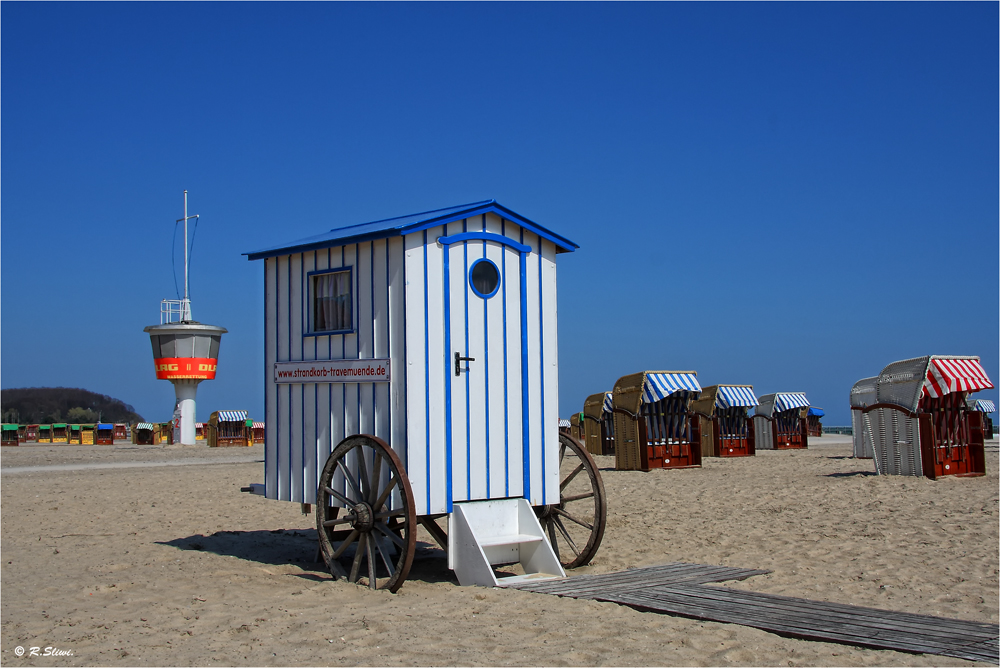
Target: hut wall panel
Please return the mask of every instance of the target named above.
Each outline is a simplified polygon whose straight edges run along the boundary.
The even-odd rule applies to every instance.
[[[430,513],[450,512],[449,493],[452,483],[447,477],[446,431],[444,405],[440,398],[445,397],[445,383],[450,381],[447,375],[449,353],[445,349],[443,306],[443,249],[432,241],[446,233],[442,226],[426,230],[428,242],[426,260],[427,283],[425,287],[428,307],[427,315],[428,357],[425,361],[429,382],[429,399],[434,402],[430,415],[430,445],[429,450],[431,475],[428,484],[430,488]]]
[[[372,357],[373,348],[371,242],[366,242],[355,245],[355,323],[357,334],[355,338],[357,348],[353,358],[358,359]],[[374,434],[374,405],[373,388],[371,383],[353,383],[352,388],[357,397],[357,427],[353,433]],[[365,470],[370,471],[373,463],[370,459],[366,462]],[[352,470],[356,470],[352,462]]]
[[[290,404],[293,385],[276,386],[278,420],[277,421],[277,472],[275,498],[282,500],[290,500],[288,482],[290,473],[289,454],[291,434],[290,429]],[[276,303],[277,339],[279,343],[277,353],[277,361],[288,361],[290,357],[290,314],[289,303],[291,299],[290,287],[291,283],[291,257],[278,257],[277,266],[277,298]],[[267,382],[273,383],[273,378]]]
[[[359,383],[344,383],[344,389],[343,416],[345,437],[362,433],[360,397]],[[360,284],[358,266],[359,246],[355,244],[344,247],[344,262],[343,266],[352,268],[353,309],[352,314],[354,327],[358,327],[359,319]],[[358,359],[359,347],[359,336],[356,329],[353,333],[343,334],[343,359]],[[345,460],[346,465],[353,471],[358,471],[353,452],[347,456]]]
[[[266,398],[268,469],[265,474],[267,497],[313,504],[320,471],[331,451],[349,434],[370,433],[391,441],[397,434],[405,444],[406,377],[405,362],[406,347],[404,317],[391,318],[390,301],[397,305],[401,317],[405,306],[402,240],[358,244],[265,260]],[[314,383],[274,385],[271,373],[275,361],[393,357],[395,398],[390,383]],[[310,317],[309,272],[335,268],[352,267],[355,333],[309,337]],[[339,475],[333,485],[346,490],[346,484]],[[393,347],[391,329],[395,329],[397,341]],[[394,267],[388,257],[394,253]]]
[[[543,486],[545,494],[543,504],[559,504],[558,419],[558,356],[556,272],[556,251],[554,243],[541,239],[540,269],[543,289],[541,295],[541,319],[542,323],[541,342],[543,354],[542,377],[543,387],[539,389],[543,397],[544,412],[542,419],[544,469],[545,481]]]
[[[426,320],[427,344],[424,366],[426,370],[429,389],[427,400],[431,402],[430,418],[428,426],[430,437],[428,444],[428,455],[430,459],[428,486],[430,491],[430,513],[450,512],[449,494],[452,487],[452,481],[447,474],[447,459],[445,413],[444,407],[445,383],[450,382],[448,375],[448,363],[449,353],[445,350],[444,323],[444,249],[433,241],[446,233],[444,227],[435,227],[425,231],[427,237],[425,274],[427,303],[424,316]]]
[[[408,388],[405,398],[408,424],[415,426],[407,432],[407,467],[418,514],[430,514],[430,460],[429,453],[430,435],[429,376],[427,372],[427,359],[429,352],[429,342],[426,336],[426,312],[430,299],[426,286],[426,248],[422,245],[427,232],[418,232],[404,237],[405,277],[405,302],[406,322],[411,325],[405,329],[406,367],[406,377]]]
[[[371,281],[373,288],[372,294],[373,342],[373,358],[390,358],[389,339],[390,329],[388,273],[387,268],[388,257],[387,252],[388,248],[387,241],[383,239],[372,242]],[[371,383],[374,411],[375,435],[383,440],[391,446],[391,418],[390,389],[388,383]],[[387,464],[383,463],[382,471],[387,472]]]
[[[331,383],[329,392],[328,419],[330,426],[330,452],[347,437],[345,417],[346,413],[346,383]],[[346,359],[346,334],[328,336],[328,359]],[[329,269],[339,269],[347,267],[347,256],[345,247],[328,248]],[[333,486],[343,492],[346,486],[342,473],[337,472],[333,480]],[[324,466],[326,457],[322,457]]]
[[[289,499],[293,500],[302,499],[304,466],[303,447],[305,417],[304,412],[304,403],[305,384],[288,384],[290,397],[289,444],[289,467],[287,479]],[[302,290],[305,274],[302,253],[290,256],[289,287],[289,330],[288,361],[301,361],[304,344],[302,323],[306,290]]]
[[[501,498],[509,496],[507,479],[508,469],[506,462],[508,425],[506,423],[504,385],[505,371],[504,344],[504,308],[503,293],[499,292],[487,301],[484,324],[487,340],[488,402],[488,413],[485,417],[488,423],[491,434],[487,447],[487,484],[489,498]],[[502,270],[505,255],[512,255],[516,266],[517,254],[499,244],[491,242],[485,245],[485,256]],[[485,231],[496,234],[502,234],[502,222],[496,215],[485,215]],[[501,272],[501,287],[509,279]]]
[[[540,391],[542,385],[541,364],[542,352],[540,342],[542,321],[540,317],[541,305],[539,236],[522,231],[523,243],[532,247],[532,252],[528,255],[526,265],[526,303],[527,325],[526,329],[528,378],[527,387],[529,399],[527,434],[528,448],[526,473],[529,479],[529,487],[530,501],[532,505],[544,504],[543,497],[542,424],[543,398]]]
[[[305,502],[311,503],[315,501],[315,491],[317,477],[316,470],[317,417],[316,410],[318,384],[314,383],[306,383],[301,386],[301,393],[303,408],[302,430],[303,436],[301,442],[302,459],[301,472],[296,478],[302,489],[300,498]],[[301,302],[301,313],[300,328],[303,333],[308,332],[310,325],[310,304],[309,273],[316,269],[316,251],[302,254],[302,277],[300,282]],[[315,360],[316,337],[306,337],[299,334],[301,350],[300,358],[304,360]]]
[[[507,432],[505,436],[505,444],[507,461],[505,473],[506,481],[506,496],[518,497],[523,495],[523,429],[521,396],[522,388],[522,353],[520,343],[520,294],[519,253],[508,248],[503,255],[500,267],[505,280],[501,284],[506,332],[505,360],[507,372],[507,393],[505,405]],[[508,221],[501,221],[501,234],[519,242],[521,238],[521,227]]]
[[[451,456],[452,464],[452,488],[453,500],[461,501],[473,498],[470,486],[471,477],[470,438],[471,430],[470,407],[471,373],[462,372],[461,376],[455,376],[452,371],[447,374],[447,381],[450,385],[452,414],[451,428],[452,440]],[[450,351],[446,350],[447,361],[451,362],[455,351],[462,352],[463,356],[477,357],[469,341],[469,333],[466,327],[465,312],[468,307],[469,296],[467,292],[465,279],[469,244],[457,243],[444,247],[443,252],[448,253],[449,265],[448,287],[452,306],[449,312]],[[467,230],[465,221],[456,221],[447,225],[447,235],[459,234]],[[462,363],[463,368],[474,363]],[[482,359],[481,354],[477,361]]]
[[[467,316],[466,333],[468,356],[476,358],[474,362],[469,362],[470,372],[462,374],[468,393],[465,409],[468,423],[466,447],[470,465],[466,484],[468,492],[462,499],[488,499],[489,495],[487,461],[487,446],[488,440],[486,407],[488,392],[486,386],[489,354],[484,319],[486,315],[486,301],[473,292],[468,280],[468,272],[472,262],[483,256],[486,244],[482,241],[471,241],[463,243],[465,260],[460,271],[453,271],[461,281],[461,289],[464,296]],[[467,231],[483,231],[485,216],[477,216],[467,220]],[[457,494],[454,500],[460,500]],[[455,381],[461,380],[453,376]]]
[[[407,371],[405,277],[404,252],[404,240],[396,236],[387,240],[387,274],[388,336],[387,343],[389,356],[391,360],[391,382],[385,389],[390,393],[391,409],[389,413],[390,445],[399,456],[405,468],[409,471],[406,410],[408,376]],[[398,487],[393,493],[394,505],[399,503]]]
[[[312,471],[305,479],[316,481],[335,443],[331,443],[332,420],[331,409],[331,383],[318,383],[314,385],[315,390],[313,398],[314,430],[314,448],[306,467]],[[311,359],[331,359],[332,336],[313,336],[311,340]],[[322,249],[314,252],[313,270],[322,271],[330,268],[332,249]],[[316,485],[306,485],[306,503],[315,503]],[[307,302],[306,318],[312,318],[311,303]],[[307,282],[306,289],[311,289]]]
[[[357,359],[374,359],[374,347],[373,296],[374,292],[373,279],[372,242],[357,244],[357,268],[356,272],[357,290]],[[376,429],[375,424],[374,383],[356,383],[359,400],[359,433],[375,435]]]

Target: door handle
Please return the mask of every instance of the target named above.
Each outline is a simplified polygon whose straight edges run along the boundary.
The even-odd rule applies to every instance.
[[[455,376],[461,376],[461,361],[475,361],[475,357],[463,357],[460,352],[455,351]]]

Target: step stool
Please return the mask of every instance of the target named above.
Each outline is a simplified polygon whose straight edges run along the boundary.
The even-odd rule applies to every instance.
[[[565,573],[528,501],[522,498],[505,499],[456,503],[449,518],[448,545],[449,568],[454,571],[461,585],[475,585],[501,587],[520,582],[564,578]],[[520,564],[524,571],[524,575],[496,578],[492,565]]]

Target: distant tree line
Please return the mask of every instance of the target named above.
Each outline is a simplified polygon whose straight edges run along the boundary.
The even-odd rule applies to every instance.
[[[61,387],[43,388],[13,388],[0,390],[0,410],[3,422],[26,424],[67,422],[72,423],[118,422],[130,423],[143,421],[142,416],[135,412],[134,407],[112,397],[77,388],[67,388]]]

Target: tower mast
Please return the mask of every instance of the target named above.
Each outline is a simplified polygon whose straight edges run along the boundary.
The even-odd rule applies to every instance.
[[[188,192],[185,188],[184,193],[184,217],[175,222],[184,222],[184,283],[185,287],[184,298],[182,304],[181,321],[189,321],[193,320],[191,312],[191,304],[189,294],[189,258],[188,235],[188,221],[191,219],[198,219],[199,215],[188,215]]]

